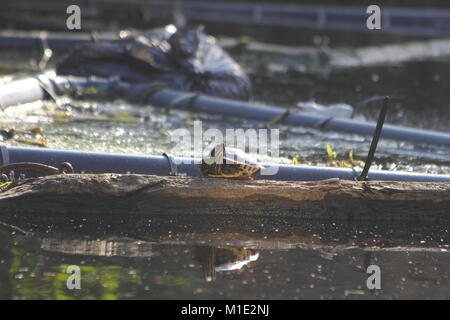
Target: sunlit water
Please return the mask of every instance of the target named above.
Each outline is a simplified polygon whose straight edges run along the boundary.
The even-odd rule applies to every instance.
[[[435,225],[407,226],[379,224],[368,225],[353,223],[309,222],[296,219],[252,218],[206,216],[200,217],[175,217],[164,215],[122,219],[118,217],[62,217],[56,218],[6,217],[22,229],[4,226],[0,231],[1,248],[0,271],[1,279],[0,298],[29,299],[116,299],[139,298],[164,299],[300,299],[308,298],[325,299],[335,298],[344,299],[409,299],[413,298],[446,299],[450,298],[450,240],[448,228]],[[369,275],[366,271],[369,265],[378,265],[381,270],[381,290],[369,290],[366,284]],[[81,290],[69,290],[67,286],[69,265],[78,265],[81,271]]]
[[[0,236],[0,299],[82,299],[170,298],[218,299],[265,298],[271,299],[336,298],[352,299],[403,298],[450,299],[450,266],[448,222],[436,221],[427,225],[404,225],[339,223],[267,218],[181,217],[132,217],[84,217],[81,211],[78,217],[50,217],[43,214],[38,217],[18,217],[2,213]],[[404,100],[392,105],[388,117],[390,123],[420,127],[448,132],[450,96],[447,86],[449,82],[447,60],[414,62],[386,66],[331,70],[324,69],[317,73],[302,72],[288,68],[260,68],[249,63],[251,55],[242,52],[233,54],[251,73],[254,86],[254,101],[287,107],[299,101],[314,99],[321,103],[345,102],[353,105],[369,96],[383,94],[404,96]],[[217,128],[223,131],[228,128],[264,128],[266,124],[174,110],[167,111],[149,106],[133,105],[123,102],[71,101],[75,108],[57,117],[50,111],[58,107],[52,103],[30,105],[26,115],[12,112],[1,115],[0,126],[19,129],[41,127],[50,148],[148,154],[170,153],[182,156],[196,156],[188,146],[177,146],[172,138],[175,129],[184,128],[193,131],[194,120],[202,120],[203,129]],[[340,159],[345,159],[347,151],[353,150],[355,159],[364,160],[372,138],[305,128],[280,126],[280,155],[263,157],[263,161],[291,163],[294,156],[302,164],[326,164],[328,160],[325,145],[330,144]],[[437,173],[450,173],[450,148],[381,139],[374,166],[381,169]],[[367,267],[372,264],[379,265],[382,271],[382,290],[370,290],[366,288]],[[81,290],[69,290],[66,285],[68,265],[80,265],[82,278]],[[376,119],[379,108],[375,105],[363,110],[362,115],[371,122]],[[6,140],[7,145],[27,145],[13,140]]]

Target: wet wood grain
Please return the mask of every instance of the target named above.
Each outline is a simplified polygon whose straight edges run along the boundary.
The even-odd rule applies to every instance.
[[[166,177],[146,175],[134,175],[104,174],[95,175],[83,174],[71,174],[69,175],[57,175],[19,181],[0,194],[0,212],[31,214],[115,214],[125,215],[140,214],[220,214],[241,215],[252,214],[309,218],[338,219],[447,219],[450,215],[450,183],[388,182],[376,181],[366,182],[348,181],[336,179],[308,182],[271,181],[265,180],[248,181],[221,179],[182,177]]]

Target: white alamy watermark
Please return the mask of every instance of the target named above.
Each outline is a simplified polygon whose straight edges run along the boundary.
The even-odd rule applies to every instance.
[[[369,30],[380,30],[381,28],[381,8],[377,5],[371,5],[367,7],[366,12],[366,13],[371,15],[366,19],[366,25]]]
[[[66,13],[69,15],[66,20],[66,26],[68,30],[81,30],[81,10],[79,6],[77,5],[69,5],[66,10]]]
[[[67,267],[66,272],[66,273],[71,274],[68,278],[66,282],[66,285],[69,290],[77,290],[81,289],[81,271],[79,266],[75,265],[71,265]]]
[[[381,270],[379,266],[377,265],[371,265],[366,269],[366,273],[371,275],[367,278],[366,283],[366,285],[369,290],[380,289],[381,289]]]
[[[69,15],[66,20],[66,25],[68,30],[81,30],[81,8],[77,5],[69,5],[66,10],[66,13]],[[381,10],[380,6],[376,5],[369,5],[366,10],[366,13],[371,15],[366,19],[366,25],[369,30],[381,30]]]
[[[202,121],[194,121],[193,132],[185,128],[180,128],[173,131],[171,135],[171,140],[177,144],[172,150],[175,154],[179,149],[190,149],[190,156],[201,155],[206,162],[210,159],[208,155],[217,145],[224,144],[226,147],[239,149],[251,155],[255,155],[257,158],[266,157],[279,158],[279,129],[244,129],[240,128],[236,129],[225,129],[225,135],[221,130],[213,128],[203,130]],[[261,168],[261,175],[275,175],[279,169],[277,165],[272,165]],[[174,163],[178,165],[186,162],[193,163],[189,158],[174,159]]]

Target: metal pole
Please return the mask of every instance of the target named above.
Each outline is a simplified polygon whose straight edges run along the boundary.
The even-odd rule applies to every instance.
[[[3,146],[2,156],[9,158],[9,163],[24,162],[35,162],[57,167],[63,162],[71,163],[75,172],[80,173],[125,173],[148,174],[167,176],[173,171],[166,156],[124,154],[58,150],[34,148],[8,147]],[[257,179],[288,181],[310,181],[337,178],[354,181],[357,175],[352,169],[325,167],[290,165],[264,163],[260,164],[267,168],[278,168],[270,171],[277,172],[272,175],[259,175]],[[450,182],[450,175],[423,174],[372,170],[369,174],[370,180],[393,181],[443,182]],[[196,165],[200,163],[200,159],[183,157],[171,157],[176,165],[178,174],[189,176],[202,176]],[[4,161],[0,159],[0,164]]]

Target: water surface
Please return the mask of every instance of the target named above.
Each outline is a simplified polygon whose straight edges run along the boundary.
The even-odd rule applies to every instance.
[[[5,221],[16,223],[15,227],[4,225],[0,231],[1,251],[0,268],[0,298],[9,299],[293,299],[450,299],[450,238],[448,229],[436,223],[410,226],[381,223],[310,222],[299,219],[277,219],[265,217],[175,216],[89,217],[81,215],[77,217],[8,217]],[[381,270],[381,290],[369,290],[365,284],[369,276],[366,272],[369,265],[378,265]],[[69,265],[78,265],[81,271],[81,290],[69,290],[66,285],[69,276],[66,272]]]

